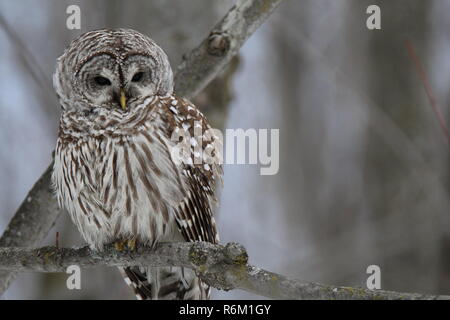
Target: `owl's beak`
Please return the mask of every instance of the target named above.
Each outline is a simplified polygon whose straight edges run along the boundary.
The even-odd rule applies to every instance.
[[[127,107],[126,102],[126,98],[125,93],[123,89],[121,89],[120,92],[120,97],[119,99],[122,110],[124,110],[125,111]]]

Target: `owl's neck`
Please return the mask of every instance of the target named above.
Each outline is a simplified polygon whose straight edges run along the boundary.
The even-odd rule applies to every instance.
[[[91,112],[67,111],[63,111],[60,119],[59,136],[72,139],[91,137],[101,137],[106,135],[111,136],[126,136],[131,135],[142,129],[142,127],[152,121],[158,114],[154,110],[162,106],[168,98],[164,97],[155,96],[147,98],[141,103],[125,112],[121,110],[101,108],[96,108]]]

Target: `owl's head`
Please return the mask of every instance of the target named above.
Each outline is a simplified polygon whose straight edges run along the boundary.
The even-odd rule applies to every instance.
[[[72,41],[62,56],[58,60],[53,82],[63,110],[86,112],[94,112],[100,109],[121,110],[121,112],[130,112],[146,98],[157,95],[164,96],[172,94],[173,88],[173,74],[166,54],[154,41],[139,32],[129,29],[104,29],[85,33],[76,39]]]

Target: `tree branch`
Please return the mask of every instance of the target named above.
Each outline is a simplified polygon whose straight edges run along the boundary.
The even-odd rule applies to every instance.
[[[213,29],[205,40],[196,48],[186,55],[184,55],[184,60],[177,69],[175,80],[175,91],[181,95],[190,98],[198,94],[230,61],[238,52],[242,45],[269,16],[275,10],[282,0],[240,0]]]
[[[429,300],[442,299],[449,300],[450,296],[444,296],[375,290],[375,291],[360,288],[340,287],[332,286],[292,279],[249,265],[247,252],[241,245],[234,243],[229,243],[225,246],[202,242],[189,243],[185,242],[160,243],[153,250],[146,247],[139,247],[132,251],[127,250],[117,251],[113,245],[107,245],[102,252],[93,251],[86,247],[77,249],[49,247],[45,247],[37,249],[21,248],[0,248],[0,270],[27,272],[65,272],[67,267],[71,265],[77,265],[81,268],[88,268],[102,266],[116,267],[121,266],[150,266],[155,267],[174,266],[192,268],[207,283],[213,287],[224,290],[240,289],[270,298],[279,299],[373,299],[408,300],[425,299]]]
[[[0,239],[0,247],[31,247],[36,245],[43,241],[49,231],[53,226],[61,211],[51,189],[51,175],[53,164],[51,164],[31,189],[7,227]],[[4,271],[0,270],[0,297],[15,278],[16,272],[12,271]]]
[[[186,55],[175,76],[175,88],[178,95],[191,98],[203,89],[222,69],[238,51],[245,41],[265,20],[282,0],[240,0],[219,23],[201,45]],[[61,211],[58,207],[50,187],[52,165],[50,165],[25,198],[0,240],[0,247],[28,247],[37,245],[43,240],[57,219]],[[0,296],[5,292],[15,277],[15,271],[0,272]]]

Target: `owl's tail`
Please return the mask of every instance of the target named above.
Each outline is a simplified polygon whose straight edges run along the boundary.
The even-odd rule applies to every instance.
[[[190,269],[179,267],[167,267],[153,268],[131,267],[119,268],[123,276],[125,281],[133,290],[139,300],[155,300],[159,299],[166,300],[204,300],[209,299],[210,293],[210,288],[196,276],[194,272]]]

